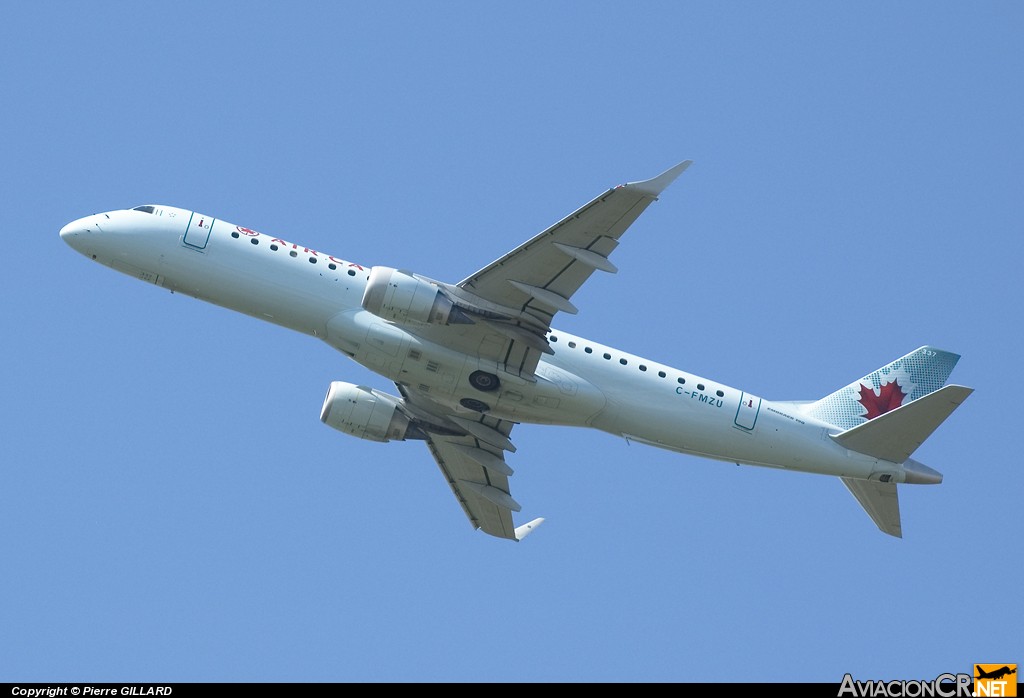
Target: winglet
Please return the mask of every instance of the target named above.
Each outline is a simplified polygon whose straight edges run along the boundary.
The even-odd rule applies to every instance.
[[[543,523],[545,519],[541,517],[515,528],[515,536],[517,541],[520,541]]]
[[[664,190],[684,171],[692,164],[693,160],[685,160],[654,178],[647,180],[636,182],[630,182],[623,186],[636,189],[653,197],[657,197]]]

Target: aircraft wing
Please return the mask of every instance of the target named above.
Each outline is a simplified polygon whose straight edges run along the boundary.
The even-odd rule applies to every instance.
[[[575,314],[577,310],[569,299],[596,269],[614,273],[617,269],[607,258],[618,244],[619,238],[657,196],[693,162],[687,160],[648,180],[624,184],[609,190],[541,233],[457,284],[457,288],[501,307],[514,309],[544,332],[549,330],[552,317],[559,311]]]
[[[515,423],[480,414],[471,416],[458,416],[407,386],[397,384],[406,402],[416,410],[454,424],[469,435],[446,434],[434,432],[428,433],[427,445],[453,493],[473,526],[493,536],[519,541],[540,524],[544,519],[537,519],[517,528],[512,521],[512,512],[520,512],[520,506],[510,495],[509,478],[513,472],[504,459],[504,452],[516,450],[508,437]]]
[[[616,272],[608,257],[618,244],[619,238],[657,196],[692,163],[688,159],[650,180],[629,183],[610,189],[573,213],[456,285],[439,284],[467,314],[468,322],[442,326],[428,324],[409,331],[476,360],[481,367],[492,368],[501,379],[536,380],[534,373],[542,353],[551,353],[545,336],[556,312],[578,312],[569,299],[595,270]],[[427,422],[452,427],[426,431],[428,447],[452,491],[473,526],[495,536],[519,541],[544,520],[540,518],[515,528],[511,515],[521,509],[511,495],[508,480],[513,471],[504,460],[504,452],[516,450],[508,437],[515,423],[478,413],[469,416],[453,412],[413,386],[398,383],[398,387],[409,409],[425,417]],[[435,364],[435,371],[456,375],[463,367]]]
[[[607,257],[618,244],[619,238],[656,197],[693,162],[686,160],[652,179],[625,184],[609,190],[578,210],[489,265],[457,284],[439,284],[452,299],[470,314],[469,324],[425,325],[408,330],[428,340],[445,345],[456,352],[475,357],[498,376],[531,382],[535,380],[534,372],[542,354],[551,352],[546,337],[553,316],[559,311],[576,313],[570,298],[595,270],[617,271]]]

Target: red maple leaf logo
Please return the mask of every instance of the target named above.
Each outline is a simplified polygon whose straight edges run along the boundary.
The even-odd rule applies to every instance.
[[[865,418],[869,420],[893,410],[901,406],[904,399],[907,395],[898,384],[898,378],[893,381],[882,385],[879,390],[879,394],[876,395],[874,390],[868,386],[860,384],[860,396],[858,400],[867,410]]]

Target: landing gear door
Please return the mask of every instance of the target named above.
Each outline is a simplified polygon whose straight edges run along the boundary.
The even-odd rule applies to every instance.
[[[183,240],[184,244],[195,249],[205,249],[208,242],[214,219],[199,213],[193,211]]]
[[[761,404],[761,398],[742,392],[739,406],[734,421],[735,425],[743,429],[750,431],[754,429]]]

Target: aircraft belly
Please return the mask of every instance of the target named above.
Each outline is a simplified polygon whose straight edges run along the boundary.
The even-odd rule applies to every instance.
[[[544,424],[586,426],[590,424],[591,420],[605,408],[607,400],[603,392],[593,385],[568,371],[543,363],[538,366],[536,383],[520,386],[516,385],[503,388],[495,411],[507,414],[507,418],[516,421]]]
[[[734,420],[740,406],[737,399],[724,400],[721,409],[708,409],[704,403],[691,399],[673,400],[663,396],[646,395],[642,404],[632,395],[618,394],[618,399],[610,398],[608,407],[592,422],[591,426],[632,440],[670,450],[729,462],[854,477],[869,477],[876,462],[835,446],[818,425],[797,423],[795,418],[779,410],[763,409],[754,428],[749,429]]]
[[[656,370],[661,366],[640,357],[622,355],[626,366],[647,365],[648,371],[622,371],[616,363],[594,362],[585,352],[582,357],[568,352],[549,357],[548,361],[571,373],[580,373],[587,382],[602,386],[607,404],[587,423],[591,427],[635,441],[674,451],[730,462],[866,478],[872,471],[873,463],[868,463],[859,455],[840,448],[827,436],[827,426],[784,404],[774,403],[701,377],[687,374],[670,381]],[[590,343],[580,338],[571,338],[577,345]],[[604,347],[594,350],[593,357]]]
[[[594,427],[633,440],[676,451],[691,453],[720,450],[736,437],[727,432],[727,423],[722,418],[678,401],[647,395],[641,405],[633,399],[618,399],[610,398],[608,407],[591,423]],[[747,442],[755,437],[751,433],[741,434]]]
[[[254,275],[207,257],[200,266],[183,264],[179,256],[197,256],[202,253],[184,248],[180,248],[162,258],[159,269],[166,280],[163,285],[168,288],[245,314],[315,336],[324,336],[326,332],[326,321],[334,314],[341,303],[316,288],[318,281],[330,283],[318,277],[308,279],[303,283],[295,283],[295,279],[283,278],[279,281],[272,281],[273,275]]]
[[[160,270],[160,262],[164,255],[162,249],[158,246],[149,246],[138,244],[122,244],[118,246],[111,246],[101,241],[97,241],[92,249],[95,260],[115,270],[141,280],[159,285],[165,286],[164,270]]]
[[[160,286],[167,287],[167,278],[149,269],[138,266],[122,260],[121,258],[115,257],[110,260],[108,265],[115,270],[141,280]]]
[[[499,387],[492,391],[479,390],[470,384],[470,375],[476,371],[496,373],[496,364],[473,355],[451,349],[417,335],[361,309],[353,309],[338,313],[327,322],[326,341],[361,364],[397,383],[411,387],[424,396],[455,411],[482,411],[492,416],[517,422],[584,426],[604,408],[606,402],[603,392],[565,369],[543,364],[539,364],[535,382],[499,377]]]
[[[307,334],[325,337],[327,320],[341,309],[357,302],[361,292],[358,282],[347,274],[294,264],[289,256],[268,256],[264,247],[245,245],[242,255],[227,234],[237,227],[218,220],[202,248],[184,242],[180,229],[168,228],[167,234],[157,245],[150,240],[136,248],[122,245],[124,261],[155,277],[152,281],[172,291],[181,293]]]

